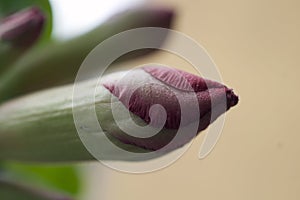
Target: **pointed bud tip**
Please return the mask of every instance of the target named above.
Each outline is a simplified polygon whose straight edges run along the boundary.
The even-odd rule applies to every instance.
[[[233,91],[233,89],[227,89],[226,93],[227,99],[227,105],[228,109],[231,107],[235,106],[239,102],[239,98]]]
[[[26,9],[25,9],[11,15],[5,18],[0,21],[0,40],[11,43],[15,46],[22,48],[26,48],[32,45],[39,37],[41,33],[44,26],[45,17],[39,8],[35,7],[31,7]]]

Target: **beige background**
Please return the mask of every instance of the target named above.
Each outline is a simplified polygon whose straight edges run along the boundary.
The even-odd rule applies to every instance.
[[[142,175],[133,175],[116,172],[94,164],[89,166],[87,186],[88,199],[129,200],[141,199],[145,200],[162,199],[182,200],[180,199],[238,200],[242,199],[257,200],[261,199],[280,200],[284,199],[295,200],[300,199],[300,130],[299,115],[300,57],[300,1],[294,0],[230,0],[226,1],[180,0],[166,0],[155,2],[173,6],[178,10],[178,15],[175,29],[180,31],[190,36],[205,47],[219,68],[225,84],[233,88],[240,97],[240,104],[228,112],[222,135],[213,152],[204,160],[198,160],[199,147],[203,140],[205,132],[200,135],[185,155],[170,167],[156,172]],[[160,53],[137,62],[133,65],[149,62],[158,62],[191,70],[183,61],[165,53]]]

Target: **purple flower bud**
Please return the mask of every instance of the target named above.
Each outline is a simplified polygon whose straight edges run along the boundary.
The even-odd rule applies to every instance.
[[[9,42],[16,46],[20,48],[26,48],[32,45],[39,37],[43,28],[44,24],[45,18],[42,12],[36,7],[32,7],[18,12],[9,16],[5,18],[0,20],[0,41]]]
[[[238,103],[238,96],[235,95],[232,90],[221,84],[214,81],[204,79],[189,73],[180,70],[164,67],[148,66],[132,71],[130,75],[131,79],[119,82],[104,82],[103,85],[115,96],[134,114],[138,116],[148,124],[155,126],[161,122],[161,113],[157,112],[151,113],[151,106],[158,104],[164,108],[167,116],[164,126],[165,129],[176,130],[182,126],[186,126],[199,120],[198,132],[205,129],[219,116]],[[148,149],[157,150],[169,143],[176,133],[171,131],[169,135],[165,135],[160,134],[147,138],[139,138],[124,134],[119,134],[113,135],[126,143],[130,143]],[[185,144],[193,138],[188,137],[183,139],[177,147]],[[198,106],[200,113],[195,111],[195,106]],[[182,113],[182,108],[184,108],[187,114]],[[192,100],[196,98],[196,102]],[[136,86],[136,89],[131,88]],[[223,105],[223,110],[221,105]]]
[[[172,22],[174,21],[175,13],[173,9],[172,8],[164,7],[138,7],[127,11],[121,12],[118,14],[113,15],[108,21],[106,22],[111,23],[115,20],[117,21],[121,18],[125,18],[125,20],[128,15],[129,17],[126,25],[130,27],[130,28],[151,27],[171,28]]]

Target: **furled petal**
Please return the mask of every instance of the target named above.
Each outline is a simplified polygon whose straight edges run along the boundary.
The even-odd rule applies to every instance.
[[[124,78],[119,81],[104,82],[103,85],[115,96],[134,114],[138,116],[148,124],[155,126],[160,124],[162,119],[160,110],[154,111],[150,108],[156,104],[161,105],[165,110],[167,117],[164,125],[164,129],[177,130],[182,126],[186,126],[199,120],[198,131],[203,130],[219,116],[227,110],[238,103],[238,97],[234,94],[232,90],[221,84],[214,81],[208,80],[180,70],[157,66],[147,66],[130,72],[129,78]],[[139,138],[124,134],[115,135],[124,142],[131,143],[149,149],[159,149],[166,145],[173,138],[176,133],[172,132],[171,135],[166,135],[154,136],[150,138]],[[192,138],[187,137],[182,140],[182,144],[177,145],[183,145]]]

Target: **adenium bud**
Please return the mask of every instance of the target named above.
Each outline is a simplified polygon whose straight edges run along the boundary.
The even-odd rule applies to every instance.
[[[129,9],[114,15],[108,19],[106,23],[112,23],[119,20],[119,18],[123,18],[126,19],[129,27],[128,28],[153,27],[155,27],[170,28],[173,21],[174,21],[175,13],[173,9],[172,8],[164,7],[139,7],[137,8]]]
[[[208,80],[180,70],[157,66],[146,66],[129,72],[129,79],[125,79],[120,81],[110,80],[104,81],[103,84],[111,93],[121,101],[128,110],[142,119],[148,124],[155,126],[161,123],[162,113],[158,111],[151,112],[151,107],[157,104],[161,105],[165,110],[166,114],[166,120],[164,125],[164,129],[175,130],[169,132],[167,136],[165,132],[148,138],[140,138],[129,135],[125,133],[111,133],[116,137],[123,142],[133,144],[147,149],[156,150],[160,149],[170,142],[175,135],[180,126],[186,126],[199,120],[198,128],[198,132],[203,130],[219,116],[238,103],[238,97],[234,94],[232,90],[221,84],[214,81]],[[193,138],[188,136],[180,141],[174,148],[184,145]],[[195,112],[195,106],[198,106],[200,112]],[[182,108],[188,115],[181,112]],[[214,116],[211,115],[214,108]],[[194,136],[198,133],[193,134],[188,134]],[[197,101],[193,101],[194,96]],[[223,105],[223,109],[218,105]],[[180,103],[178,98],[182,99]]]
[[[97,78],[72,84],[35,93],[5,103],[0,106],[0,160],[52,162],[80,161],[93,159],[92,155],[87,151],[82,142],[88,147],[100,153],[103,160],[124,160],[128,161],[145,160],[163,155],[186,144],[202,130],[206,128],[219,116],[238,103],[238,98],[233,91],[222,84],[212,81],[175,69],[158,66],[148,66],[125,72],[110,73],[101,78],[101,85]],[[126,151],[126,156],[119,151],[120,148]],[[79,141],[78,134],[84,139]],[[128,155],[127,152],[135,152]],[[149,151],[158,150],[154,152]]]
[[[39,37],[44,26],[45,18],[43,14],[37,7],[32,7],[18,12],[11,15],[5,18],[0,20],[0,41],[8,42],[20,48],[26,48],[32,45]]]

